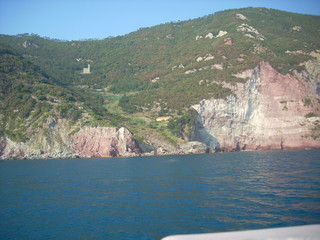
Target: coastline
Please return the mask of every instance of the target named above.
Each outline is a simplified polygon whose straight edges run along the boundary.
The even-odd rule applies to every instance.
[[[164,152],[158,153],[152,152],[140,153],[138,154],[134,153],[130,153],[121,155],[113,156],[89,156],[81,157],[73,152],[66,153],[62,152],[58,153],[54,153],[32,154],[20,155],[0,156],[0,160],[4,161],[25,160],[44,160],[53,159],[51,160],[58,159],[83,159],[98,158],[102,159],[121,158],[147,157],[154,156],[166,156],[189,155],[193,155],[216,154],[230,153],[253,152],[264,152],[279,151],[283,151],[306,150],[304,151],[313,150],[320,150],[320,148],[307,147],[309,148],[294,148],[278,149],[248,150],[232,151],[206,152],[190,153],[177,150],[178,151]]]

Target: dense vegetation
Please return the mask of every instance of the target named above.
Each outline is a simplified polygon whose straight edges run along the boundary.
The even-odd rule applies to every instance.
[[[148,126],[143,120],[138,121],[134,114],[139,112],[153,119],[159,115],[168,115],[177,116],[167,125],[174,135],[181,137],[192,121],[187,110],[202,99],[215,98],[224,98],[231,94],[230,86],[246,79],[235,78],[234,74],[256,66],[262,60],[266,61],[283,73],[289,73],[294,70],[303,71],[300,63],[311,58],[307,53],[320,48],[320,16],[303,15],[263,8],[247,8],[224,11],[198,19],[181,22],[174,22],[139,30],[128,35],[100,40],[76,41],[63,41],[45,38],[32,34],[22,34],[14,36],[0,35],[0,87],[2,130],[21,132],[27,127],[23,119],[29,119],[29,124],[35,124],[47,111],[76,121],[83,118],[83,113],[89,113],[91,124],[99,124],[117,126],[124,125],[132,129],[139,127],[144,128]],[[91,64],[91,74],[81,74],[82,70],[87,64]],[[251,32],[238,30],[244,25],[251,27]],[[215,37],[221,30],[227,33],[221,37]],[[245,18],[241,19],[237,14],[242,14]],[[214,38],[206,37],[210,32]],[[297,54],[287,54],[292,52],[301,51]],[[230,43],[225,45],[228,38]]]
[[[36,129],[39,125],[46,121],[49,116],[54,117],[65,118],[74,121],[84,120],[82,114],[88,112],[91,124],[97,124],[102,123],[115,126],[120,121],[111,115],[103,106],[103,100],[101,96],[88,94],[83,90],[79,89],[70,89],[56,84],[54,80],[40,70],[40,68],[24,58],[9,46],[0,42],[0,130],[0,134],[7,134],[13,141],[23,141],[27,140],[26,129]]]
[[[197,114],[196,110],[190,109],[180,116],[169,121],[168,126],[168,127],[172,133],[176,136],[185,140],[190,140],[191,138],[192,131],[195,123],[195,118]]]

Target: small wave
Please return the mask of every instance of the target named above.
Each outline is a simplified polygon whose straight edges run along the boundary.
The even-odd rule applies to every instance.
[[[168,161],[169,163],[176,162],[179,160],[173,159],[169,159]]]

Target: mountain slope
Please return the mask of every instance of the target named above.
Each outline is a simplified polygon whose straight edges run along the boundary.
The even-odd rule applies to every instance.
[[[223,86],[223,82],[233,83],[240,82],[232,74],[256,66],[258,62],[262,60],[270,62],[279,71],[286,73],[293,69],[298,69],[301,62],[308,60],[310,56],[301,54],[292,56],[285,52],[301,50],[309,53],[319,47],[319,17],[289,13],[275,10],[260,8],[243,9],[223,11],[203,18],[182,22],[170,23],[140,30],[124,36],[102,40],[71,42],[64,42],[52,41],[35,36],[3,37],[8,43],[56,79],[68,84],[81,85],[85,84],[98,88],[110,88],[111,92],[117,93],[130,92],[140,92],[129,96],[130,104],[144,107],[160,103],[174,109],[188,107],[202,99],[211,97],[224,98],[230,94],[230,90]],[[80,75],[82,68],[86,67],[87,63],[91,63],[92,75]],[[199,85],[200,80],[210,80],[209,86]],[[229,43],[224,41],[230,37]],[[201,57],[208,60],[200,61]],[[218,71],[222,67],[224,71]]]
[[[3,158],[31,158],[66,157],[85,156],[81,149],[77,148],[79,142],[88,142],[87,135],[75,139],[71,138],[79,133],[84,126],[87,130],[87,133],[93,132],[94,136],[96,129],[94,126],[99,125],[110,126],[99,128],[105,134],[98,137],[107,141],[111,141],[113,145],[103,149],[104,156],[115,156],[122,155],[127,153],[126,146],[131,149],[128,153],[134,152],[139,153],[140,151],[128,130],[121,128],[119,131],[115,126],[115,119],[106,109],[99,107],[99,98],[92,97],[83,102],[83,92],[79,91],[72,92],[68,89],[58,85],[52,79],[42,72],[39,67],[29,62],[7,45],[0,43],[0,142],[0,156]],[[90,155],[95,156],[102,156],[94,150],[98,147],[94,146],[89,146],[92,151]],[[111,148],[112,146],[119,150],[116,151]]]
[[[35,124],[42,118],[44,114],[54,110],[57,102],[66,102],[66,104],[75,101],[73,94],[53,83],[53,81],[44,73],[40,71],[40,68],[34,65],[25,59],[12,49],[4,44],[0,44],[0,55],[1,62],[0,66],[1,104],[1,123],[2,132],[6,132],[13,140],[22,141],[27,139],[24,132],[28,126]],[[79,113],[73,113],[75,119]]]
[[[72,135],[83,129],[83,124],[91,126],[125,127],[134,133],[144,151],[176,152],[175,148],[187,141],[196,140],[203,142],[211,149],[222,150],[295,148],[304,147],[319,147],[319,111],[320,107],[319,86],[320,17],[290,13],[271,9],[259,8],[248,8],[223,11],[202,18],[181,22],[168,23],[153,27],[142,29],[124,36],[98,40],[64,42],[27,34],[12,36],[0,35],[0,41],[4,43],[4,52],[1,56],[1,76],[3,89],[11,89],[2,92],[3,133],[15,141],[26,141],[37,126],[31,125],[54,116],[56,120],[64,119],[68,122],[73,122],[75,127],[69,129]],[[169,115],[173,117],[168,123],[155,121],[157,116]],[[91,74],[82,74],[82,69],[91,65]],[[277,117],[280,123],[270,130],[272,123]],[[10,71],[10,62],[17,62],[14,66]],[[92,130],[96,133],[105,131]],[[296,87],[301,88],[298,94]],[[32,70],[26,71],[26,66]]]

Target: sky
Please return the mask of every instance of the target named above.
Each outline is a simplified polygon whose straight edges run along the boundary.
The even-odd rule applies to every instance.
[[[141,28],[154,26],[164,23],[175,21],[182,21],[197,18],[223,10],[228,9],[251,7],[264,7],[305,14],[320,15],[320,0],[85,0],[0,0],[0,34],[14,35],[24,33],[33,33],[45,37],[64,40],[102,39],[107,37],[111,37],[128,34]]]

